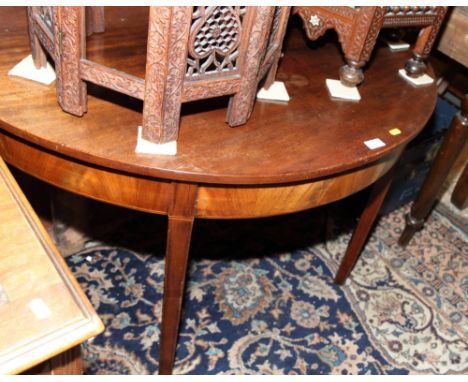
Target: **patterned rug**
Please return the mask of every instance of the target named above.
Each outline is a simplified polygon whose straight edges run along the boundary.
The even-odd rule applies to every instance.
[[[194,228],[185,300],[174,373],[181,374],[404,374],[412,373],[461,374],[468,372],[468,255],[466,220],[445,208],[434,210],[426,225],[405,250],[401,249],[396,242],[403,226],[403,217],[408,205],[381,218],[351,276],[344,286],[335,286],[332,280],[355,223],[355,211],[350,211],[348,200],[324,208],[276,218],[238,221],[197,221]],[[109,235],[88,243],[86,249],[67,257],[67,262],[106,325],[105,333],[83,344],[86,374],[152,374],[157,372],[163,280],[166,220],[162,217],[137,214]]]

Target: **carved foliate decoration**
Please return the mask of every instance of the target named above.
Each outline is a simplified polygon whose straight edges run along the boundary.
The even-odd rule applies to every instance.
[[[194,8],[189,40],[187,64],[187,75],[188,79],[197,79],[201,76],[214,74],[227,71],[232,71],[237,69],[238,48],[241,41],[242,27],[243,18],[246,11],[245,7],[235,6],[199,6]]]
[[[187,82],[183,89],[182,102],[189,102],[189,101],[205,99],[217,96],[234,94],[239,91],[240,85],[238,78],[233,78],[228,80],[226,79],[222,79],[218,80],[214,79],[210,81],[193,81]]]
[[[57,54],[55,65],[56,74],[57,98],[62,109],[74,115],[81,116],[86,110],[86,87],[80,76],[80,71],[79,67],[81,55],[80,45],[81,41],[82,7],[56,7],[54,14],[54,23],[58,28],[58,32],[55,36],[55,43]]]
[[[150,7],[149,37],[148,39],[143,118],[143,128],[142,137],[156,143],[165,143],[177,139],[181,100],[185,70],[185,63],[187,55],[187,47],[192,7],[175,6],[177,7]]]
[[[228,114],[227,121],[232,126],[237,126],[245,123],[249,117],[253,107],[256,92],[257,76],[260,68],[261,60],[266,51],[269,33],[272,24],[274,11],[273,7],[261,6],[256,8],[254,16],[254,22],[249,32],[249,39],[244,63],[242,66],[242,79],[239,91],[230,101],[228,109]]]
[[[80,71],[81,77],[85,80],[105,87],[117,91],[117,92],[129,95],[138,99],[144,99],[144,91],[145,83],[144,79],[104,66],[88,60],[82,59],[80,63]]]

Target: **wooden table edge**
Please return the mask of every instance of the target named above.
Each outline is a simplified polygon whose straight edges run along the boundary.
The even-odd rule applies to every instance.
[[[221,219],[235,219],[281,215],[312,208],[346,197],[370,185],[380,177],[395,163],[405,146],[402,145],[379,159],[350,170],[344,170],[334,175],[292,182],[269,184],[237,185],[171,181],[165,179],[153,178],[103,167],[88,163],[53,152],[8,134],[0,134],[0,154],[8,163],[29,174],[53,185],[71,192],[103,202],[146,212],[168,215],[174,186],[179,183],[197,184],[197,198],[194,218]],[[300,194],[292,204],[291,195],[298,190]],[[276,207],[271,209],[272,202]]]

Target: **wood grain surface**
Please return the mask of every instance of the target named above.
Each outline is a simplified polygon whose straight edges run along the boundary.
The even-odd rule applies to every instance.
[[[338,45],[328,43],[315,49],[308,46],[300,30],[290,30],[285,43],[285,56],[281,63],[278,77],[284,80],[291,97],[289,104],[256,102],[250,121],[240,128],[231,129],[224,121],[226,103],[224,99],[190,103],[183,107],[177,157],[135,154],[137,127],[142,122],[141,101],[90,86],[88,114],[80,118],[65,114],[57,104],[54,85],[46,86],[23,79],[7,76],[7,71],[29,53],[25,21],[21,26],[19,20],[27,15],[20,9],[13,9],[16,14],[13,28],[1,31],[0,45],[2,53],[0,60],[0,128],[55,152],[96,165],[152,177],[195,182],[234,184],[264,184],[292,182],[326,176],[377,160],[408,141],[418,133],[430,116],[435,104],[435,87],[414,88],[399,77],[397,73],[408,57],[409,52],[391,53],[387,48],[378,48],[366,71],[366,80],[360,89],[362,100],[358,103],[334,101],[329,98],[324,82],[326,78],[334,78],[342,60]],[[123,10],[109,9],[105,33],[92,35],[88,40],[88,55],[90,59],[138,75],[144,67],[146,35],[144,22],[139,23],[135,13],[144,11],[131,10],[122,22],[116,15]],[[381,138],[387,146],[370,151],[362,142],[375,138]],[[388,130],[398,128],[403,132],[397,136],[389,135]]]

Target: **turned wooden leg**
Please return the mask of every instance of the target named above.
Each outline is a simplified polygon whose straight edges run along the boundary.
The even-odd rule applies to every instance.
[[[424,28],[422,28],[418,36],[413,52],[413,57],[407,61],[405,68],[407,75],[411,77],[417,77],[423,75],[426,70],[426,66],[424,62],[428,57],[440,28],[446,12],[446,8],[442,7],[438,8],[436,17],[432,24]]]
[[[413,57],[408,60],[405,65],[405,70],[408,76],[413,77],[418,77],[424,74],[426,70],[426,65],[424,62],[425,58],[419,54],[415,52],[413,52]]]
[[[468,114],[468,96],[464,97],[461,113],[454,117],[442,144],[435,158],[431,168],[416,199],[413,204],[410,212],[406,217],[406,226],[399,239],[399,243],[402,247],[407,245],[416,231],[422,228],[425,219],[429,213],[438,194],[452,166],[463,148],[467,138]]]
[[[189,249],[194,218],[194,212],[197,189],[197,185],[179,184],[174,184],[174,191],[173,202],[169,216],[165,264],[164,293],[162,315],[160,349],[159,374],[171,374],[175,356],[184,290],[184,286],[187,266]]]
[[[50,374],[55,375],[83,375],[81,352],[80,346],[77,346],[54,357],[50,360]]]
[[[361,216],[357,226],[354,231],[351,239],[349,243],[345,254],[343,260],[342,260],[335,278],[335,283],[339,284],[343,284],[353,268],[360,254],[387,193],[393,178],[394,167],[374,184],[369,199]]]
[[[362,68],[368,61],[384,21],[384,7],[361,7],[356,11],[356,15],[350,32],[343,33],[342,31],[337,30],[345,57],[347,64],[340,68],[340,80],[343,85],[351,87],[357,86],[363,82],[364,76]]]
[[[340,69],[340,80],[343,85],[351,87],[356,86],[363,82],[364,78],[364,74],[363,73],[362,68],[365,64],[364,60],[359,62],[351,60],[347,60],[347,65],[342,66]]]
[[[452,194],[451,201],[458,209],[462,210],[467,206],[468,198],[468,164],[466,164],[462,174],[458,180],[456,185]]]

